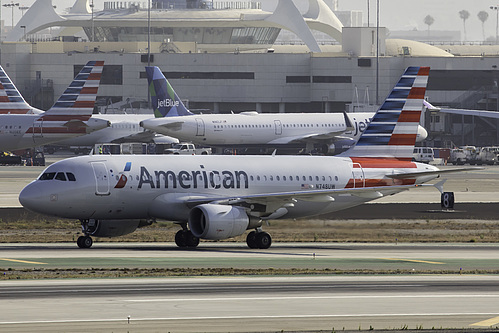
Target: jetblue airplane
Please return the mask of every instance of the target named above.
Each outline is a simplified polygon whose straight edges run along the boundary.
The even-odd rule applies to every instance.
[[[332,212],[356,206],[369,201],[419,186],[439,176],[443,171],[434,166],[411,161],[429,73],[429,67],[409,67],[405,72],[354,147],[338,156],[258,156],[124,155],[91,155],[72,158],[57,162],[45,169],[40,176],[21,191],[19,198],[22,205],[32,211],[59,217],[80,219],[84,235],[76,241],[80,248],[92,247],[92,236],[103,237],[118,236],[133,232],[137,228],[151,223],[156,219],[175,221],[183,228],[174,236],[178,247],[196,247],[201,239],[220,240],[238,236],[252,229],[247,236],[247,245],[251,248],[269,248],[272,241],[271,236],[262,230],[263,221],[281,218],[300,218]],[[442,182],[433,186],[441,187]]]
[[[51,108],[44,112],[30,106],[26,103],[8,77],[0,74],[0,80],[3,89],[0,89],[0,134],[0,151],[9,151],[35,147],[68,138],[83,135],[107,127],[109,121],[91,118],[100,81],[104,61],[90,61],[83,68],[63,94]]]
[[[260,114],[256,112],[242,112],[238,114],[217,114],[195,115],[188,110],[178,96],[159,68],[150,66],[146,68],[150,92],[155,118],[144,120],[139,124],[145,128],[155,132],[202,145],[216,147],[273,147],[306,147],[307,152],[311,151],[315,145],[319,146],[323,153],[336,154],[349,148],[356,142],[371,120],[375,113],[345,113],[267,114]],[[418,124],[418,142],[424,140],[427,136],[426,130]]]

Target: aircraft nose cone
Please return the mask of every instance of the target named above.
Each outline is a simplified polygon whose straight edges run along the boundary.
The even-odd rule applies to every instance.
[[[20,192],[19,197],[19,201],[22,206],[30,210],[38,212],[43,205],[42,200],[42,193],[37,184],[29,184]]]

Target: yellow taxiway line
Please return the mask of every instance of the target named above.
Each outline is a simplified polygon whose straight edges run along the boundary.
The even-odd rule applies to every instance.
[[[395,258],[381,258],[380,260],[400,261],[411,262],[420,263],[424,263],[431,264],[442,265],[446,263],[438,262],[429,261],[421,260],[407,259]]]
[[[489,319],[478,322],[470,325],[470,326],[474,326],[487,327],[492,326],[498,324],[499,324],[499,317],[495,317],[490,319]]]
[[[4,258],[0,258],[0,260],[12,262],[24,263],[33,264],[44,265],[47,263],[37,262],[21,260],[11,259]]]

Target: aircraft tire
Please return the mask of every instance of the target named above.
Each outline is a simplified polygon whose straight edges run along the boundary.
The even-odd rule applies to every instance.
[[[256,243],[259,249],[266,249],[270,248],[272,241],[271,235],[266,232],[261,232],[256,234]]]
[[[200,239],[199,238],[194,236],[190,230],[184,230],[183,229],[185,242],[187,247],[191,247],[193,248],[198,246],[200,241]]]
[[[256,240],[256,235],[257,235],[256,231],[250,231],[252,232],[248,233],[246,240],[248,247],[252,249],[257,249],[258,247]]]
[[[187,242],[185,232],[184,230],[180,230],[176,233],[175,238],[175,242],[177,246],[183,248],[183,247],[187,247]]]
[[[93,241],[91,237],[89,236],[80,236],[77,240],[77,244],[79,248],[89,248],[93,245]]]

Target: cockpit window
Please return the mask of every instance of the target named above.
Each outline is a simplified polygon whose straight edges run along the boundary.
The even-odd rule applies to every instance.
[[[76,179],[73,173],[67,172],[66,174],[69,181],[76,181]]]
[[[62,172],[58,172],[55,177],[56,180],[65,181],[67,180],[65,174]]]
[[[56,173],[54,172],[45,172],[47,173],[43,173],[39,178],[39,180],[50,180],[54,179]]]

